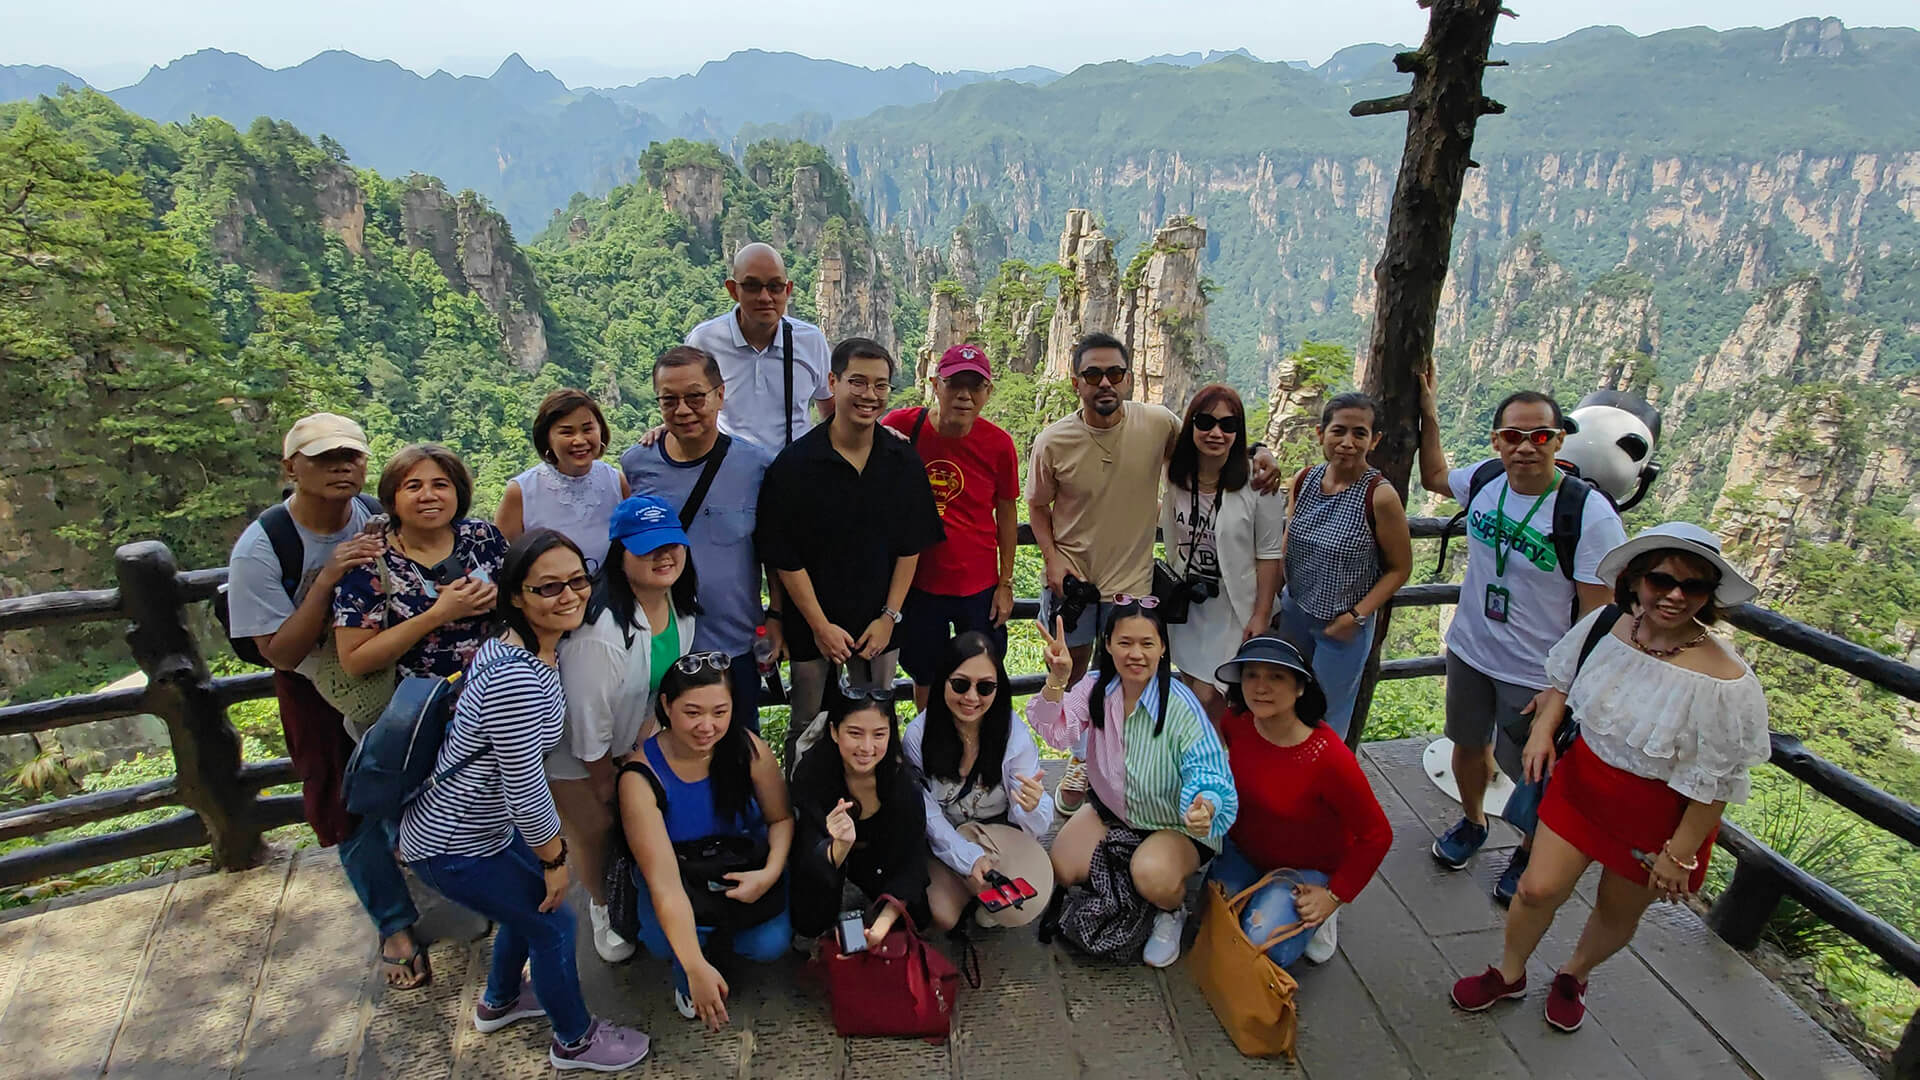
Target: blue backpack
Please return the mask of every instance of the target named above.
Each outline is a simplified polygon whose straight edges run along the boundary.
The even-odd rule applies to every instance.
[[[444,678],[409,676],[402,679],[384,712],[362,738],[346,766],[342,796],[349,814],[390,820],[399,818],[404,808],[428,788],[457,774],[485,752],[485,746],[436,774],[434,770],[459,697],[466,686],[492,663],[468,676],[463,671]]]

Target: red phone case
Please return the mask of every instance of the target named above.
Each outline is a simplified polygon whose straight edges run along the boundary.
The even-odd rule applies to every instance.
[[[1017,893],[1021,900],[1032,899],[1038,895],[1035,887],[1024,878],[1017,878],[1012,881],[1010,888]]]
[[[989,913],[996,913],[1010,906],[1010,902],[1006,897],[1001,887],[991,887],[976,894],[976,898]]]

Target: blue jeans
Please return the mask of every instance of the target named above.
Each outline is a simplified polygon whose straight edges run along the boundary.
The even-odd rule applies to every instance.
[[[719,931],[711,927],[697,927],[697,934],[703,954],[716,933],[728,934],[733,954],[755,963],[772,963],[785,955],[793,935],[787,908],[782,908],[777,915],[758,925],[728,932]],[[653,904],[646,880],[637,867],[633,873],[637,890],[636,901],[640,941],[649,954],[657,958],[671,958],[675,987],[683,996],[690,993],[685,970],[673,952]],[[786,889],[787,883],[785,877],[775,888]]]
[[[568,1045],[585,1038],[593,1022],[580,989],[575,952],[575,916],[565,903],[551,912],[538,911],[547,891],[544,877],[533,851],[517,834],[505,849],[488,856],[437,855],[410,864],[420,878],[449,899],[497,923],[484,1001],[491,1005],[507,1005],[516,1000],[521,989],[523,968],[531,963],[536,998],[547,1013],[556,1038]]]
[[[1277,929],[1299,920],[1292,891],[1293,884],[1326,885],[1329,879],[1327,874],[1311,870],[1288,870],[1287,878],[1274,881],[1253,896],[1242,914],[1241,925],[1248,938],[1257,944],[1267,939]],[[1208,878],[1221,884],[1230,897],[1255,883],[1265,872],[1253,865],[1231,840],[1227,840],[1209,868]],[[1306,931],[1280,942],[1267,950],[1268,957],[1283,968],[1291,967],[1303,954],[1315,933]]]
[[[395,822],[370,816],[361,819],[352,833],[338,845],[338,854],[348,879],[382,939],[413,926],[419,917],[394,851],[397,844]]]
[[[1326,723],[1343,741],[1347,736],[1359,687],[1375,630],[1375,623],[1371,620],[1349,641],[1343,642],[1329,637],[1323,632],[1327,621],[1319,620],[1302,610],[1283,588],[1277,622],[1279,631],[1299,644],[1312,644],[1310,663],[1328,702]]]

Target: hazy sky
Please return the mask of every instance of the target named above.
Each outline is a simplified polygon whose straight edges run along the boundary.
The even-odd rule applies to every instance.
[[[109,89],[138,79],[147,67],[208,46],[246,54],[266,65],[281,68],[334,48],[398,62],[423,74],[441,66],[457,73],[486,73],[515,50],[573,85],[608,85],[654,74],[681,73],[740,48],[787,50],[877,67],[916,61],[938,70],[1042,65],[1066,71],[1085,62],[1244,46],[1262,58],[1320,61],[1342,46],[1369,41],[1418,41],[1427,17],[1413,0],[976,0],[931,5],[895,0],[793,0],[708,5],[654,0],[341,0],[318,3],[270,0],[0,0],[0,62],[59,65]],[[1915,0],[1618,0],[1603,4],[1556,0],[1508,0],[1521,18],[1503,20],[1500,41],[1546,41],[1597,21],[1612,22],[1642,34],[1682,26],[1773,26],[1807,15],[1836,15],[1850,25],[1914,25],[1920,9]]]

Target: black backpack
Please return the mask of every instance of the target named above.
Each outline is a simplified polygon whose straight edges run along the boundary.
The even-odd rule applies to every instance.
[[[305,557],[304,544],[289,510],[283,501],[268,508],[258,516],[258,520],[275,554],[280,570],[282,586],[290,600],[296,599],[303,574]],[[242,660],[261,667],[272,667],[271,663],[262,655],[252,637],[236,637],[232,633],[228,600],[229,583],[221,586],[213,601],[214,616],[226,632],[233,652]],[[382,506],[373,496],[361,493],[354,498],[371,516],[384,513]]]
[[[1590,492],[1597,492],[1613,506],[1612,497],[1590,481],[1563,469],[1553,508],[1549,538],[1554,546],[1559,569],[1570,583],[1574,580],[1576,555],[1582,533],[1586,502]],[[1481,491],[1504,474],[1504,466],[1499,459],[1488,459],[1474,471],[1466,497],[1459,500],[1462,509],[1447,521],[1440,534],[1439,554],[1434,573],[1436,580],[1444,576],[1449,539],[1467,515],[1472,503]],[[1576,594],[1572,613],[1575,623],[1579,619],[1578,599]]]

